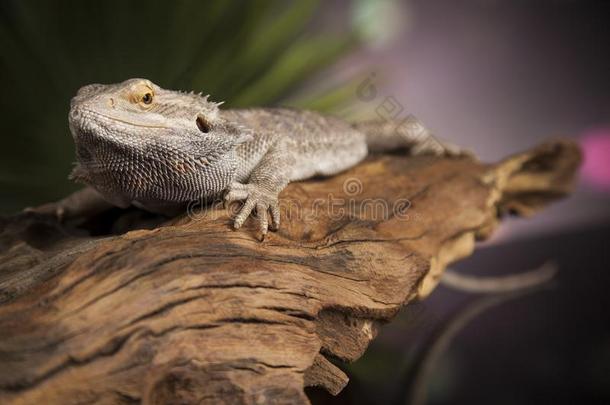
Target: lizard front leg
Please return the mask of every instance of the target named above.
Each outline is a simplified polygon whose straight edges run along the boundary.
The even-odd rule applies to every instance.
[[[290,181],[291,173],[294,163],[294,157],[287,146],[287,139],[280,138],[275,144],[271,146],[251,173],[246,184],[235,182],[230,185],[224,198],[226,204],[236,201],[245,201],[234,221],[234,228],[239,229],[254,210],[263,240],[269,229],[278,230],[280,222],[280,213],[278,197],[280,193]],[[269,214],[271,218],[271,228],[269,224]]]
[[[34,207],[25,208],[23,212],[31,212],[43,215],[47,215],[55,218],[61,222],[64,220],[87,217],[98,214],[114,206],[97,191],[91,187],[87,186],[82,189],[75,192],[61,200]]]

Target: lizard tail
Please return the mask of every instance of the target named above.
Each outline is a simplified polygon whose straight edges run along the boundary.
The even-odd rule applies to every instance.
[[[410,116],[400,121],[388,119],[376,119],[353,124],[353,128],[364,134],[369,151],[374,153],[391,151],[403,149],[408,149],[412,155],[426,154],[439,155],[457,155],[468,154],[468,151],[464,151],[460,148],[452,144],[440,141],[417,119],[413,116]]]

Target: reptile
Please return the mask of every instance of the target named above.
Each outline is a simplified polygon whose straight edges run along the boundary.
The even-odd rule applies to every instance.
[[[75,143],[77,163],[70,177],[89,186],[59,201],[27,210],[62,218],[79,217],[106,209],[111,205],[125,208],[132,204],[145,210],[166,215],[176,215],[194,200],[211,201],[222,197],[227,204],[234,201],[244,201],[234,220],[234,228],[239,229],[254,210],[257,219],[263,240],[269,229],[276,230],[280,224],[279,193],[291,182],[318,176],[330,176],[356,165],[370,153],[406,149],[413,155],[427,154],[452,156],[473,155],[452,144],[438,141],[418,120],[412,120],[405,125],[384,118],[352,124],[336,118],[309,111],[276,108],[220,109],[221,104],[210,101],[208,96],[164,89],[145,79],[130,79],[121,83],[108,85],[93,84],[82,87],[71,101],[69,125]],[[516,291],[541,285],[551,279],[556,271],[553,265],[545,265],[539,269],[515,275],[500,277],[470,277],[447,269],[441,281],[448,287],[463,291],[481,293]]]
[[[318,176],[330,176],[356,165],[370,153],[404,148],[412,155],[427,154],[456,156],[464,152],[452,144],[439,142],[418,120],[411,120],[407,126],[384,118],[352,124],[337,118],[310,111],[279,108],[220,109],[221,105],[200,94],[163,89],[149,80],[136,78],[115,84],[93,84],[82,87],[72,99],[69,114],[69,126],[75,145],[77,162],[69,178],[91,186],[63,200],[34,209],[39,212],[51,211],[59,216],[75,215],[78,206],[94,206],[107,203],[120,207],[133,205],[151,212],[172,215],[185,209],[185,205],[194,200],[224,198],[225,203],[240,201],[244,202],[232,223],[235,229],[239,229],[253,212],[263,240],[269,229],[277,230],[280,224],[279,193],[291,182]]]

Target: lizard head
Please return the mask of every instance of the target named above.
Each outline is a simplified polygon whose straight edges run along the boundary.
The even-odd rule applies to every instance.
[[[170,190],[182,200],[197,198],[204,194],[218,193],[233,179],[235,168],[235,147],[252,138],[240,127],[224,120],[219,113],[219,105],[198,94],[166,90],[145,79],[131,79],[121,83],[108,85],[94,84],[82,87],[71,101],[69,124],[76,147],[77,165],[71,177],[108,192],[120,193],[130,199],[168,200],[169,198],[153,190]],[[199,190],[187,190],[187,185],[198,184]]]

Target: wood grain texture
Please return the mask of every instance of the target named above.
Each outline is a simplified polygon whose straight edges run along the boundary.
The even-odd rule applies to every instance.
[[[581,157],[576,144],[557,140],[490,166],[467,159],[391,156],[372,157],[354,169],[334,177],[292,184],[282,193],[282,229],[259,243],[254,226],[232,232],[228,212],[222,208],[190,209],[190,215],[167,221],[135,210],[115,210],[87,220],[86,229],[105,229],[103,236],[92,237],[74,224],[61,224],[32,214],[2,220],[0,271],[0,403],[12,404],[233,403],[309,403],[303,391],[304,384],[326,387],[334,395],[345,386],[348,377],[327,358],[353,362],[362,355],[382,323],[389,321],[403,305],[430,294],[447,264],[471,254],[477,238],[488,237],[504,213],[530,214],[569,191]]]

